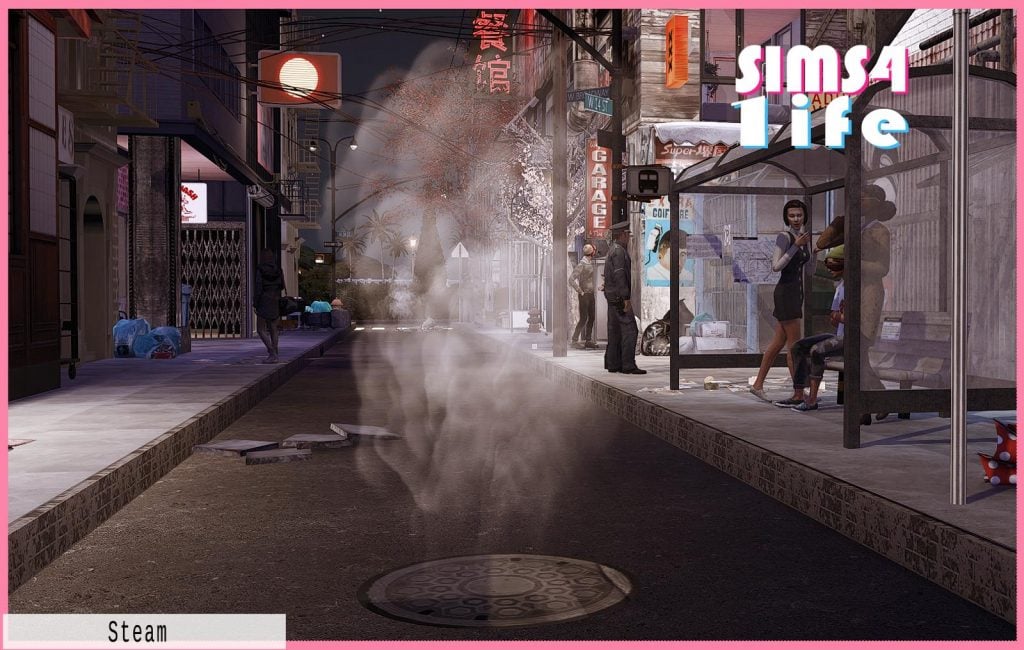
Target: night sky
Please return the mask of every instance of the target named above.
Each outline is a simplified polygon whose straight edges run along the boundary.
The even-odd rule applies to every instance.
[[[383,101],[381,87],[384,83],[382,76],[391,71],[407,76],[420,76],[436,71],[438,64],[416,66],[417,59],[429,45],[438,43],[453,47],[459,40],[464,45],[470,33],[474,10],[383,10],[299,10],[300,19],[317,25],[324,37],[316,50],[339,52],[342,58],[342,108],[337,116],[346,118],[373,119],[378,110],[361,102],[365,99],[371,101]],[[358,137],[359,150],[350,154],[345,147],[339,152],[339,166],[357,172],[368,172],[381,161],[371,154],[383,144],[370,137]],[[358,189],[338,189],[338,212],[366,194]],[[329,125],[320,135],[330,141],[353,133],[353,128],[347,124]],[[330,239],[329,221],[323,219],[324,231],[303,233],[312,242]],[[322,174],[324,206],[329,206],[328,173]],[[356,178],[339,173],[338,188],[348,185]],[[454,53],[446,65],[462,65],[461,53]],[[351,225],[347,217],[339,226]]]

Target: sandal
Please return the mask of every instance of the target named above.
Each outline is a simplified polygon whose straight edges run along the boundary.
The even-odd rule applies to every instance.
[[[758,398],[766,402],[772,402],[766,395],[763,389],[757,389],[752,386],[749,387],[749,392]]]

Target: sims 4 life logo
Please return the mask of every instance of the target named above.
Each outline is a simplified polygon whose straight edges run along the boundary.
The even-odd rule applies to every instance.
[[[792,145],[796,148],[811,148],[811,103],[807,94],[830,93],[839,95],[825,107],[825,146],[834,149],[844,149],[846,136],[853,132],[849,116],[852,108],[851,96],[860,93],[873,81],[890,81],[893,94],[906,94],[909,82],[909,54],[907,48],[891,46],[883,47],[878,60],[869,73],[864,66],[871,57],[869,47],[862,45],[853,46],[842,59],[833,47],[822,45],[812,49],[804,45],[791,47],[784,57],[780,46],[747,46],[741,52],[737,61],[740,72],[734,88],[741,97],[759,92],[763,86],[764,94],[733,103],[741,112],[740,145],[749,148],[766,148],[768,144],[768,94],[782,94],[784,90],[792,93]],[[861,131],[866,141],[875,147],[886,149],[898,147],[900,142],[891,134],[906,133],[910,128],[904,117],[892,109],[878,108],[866,114],[861,124]],[[841,76],[845,67],[846,77]]]

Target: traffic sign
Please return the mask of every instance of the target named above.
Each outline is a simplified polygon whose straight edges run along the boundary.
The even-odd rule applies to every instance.
[[[329,248],[339,248],[343,246],[343,243],[339,242],[328,241],[323,243],[323,246]]]
[[[467,250],[461,242],[456,244],[451,255],[452,258],[467,258],[470,256]]]
[[[584,93],[583,100],[585,110],[611,116],[613,111],[612,100],[587,93]]]
[[[589,94],[605,98],[609,97],[610,91],[610,87],[601,87],[575,90],[567,92],[567,102],[576,102],[583,101],[584,94]]]

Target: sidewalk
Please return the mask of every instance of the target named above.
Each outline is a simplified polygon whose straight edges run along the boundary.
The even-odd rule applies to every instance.
[[[302,368],[308,358],[318,356],[347,330],[321,330],[282,331],[280,343],[280,364],[262,364],[266,351],[259,339],[194,340],[191,352],[171,360],[109,359],[81,365],[75,380],[65,380],[60,388],[8,404],[8,440],[16,446],[8,452],[8,560],[9,592],[17,587],[188,456],[194,445],[206,442]]]
[[[551,336],[495,329],[472,330],[512,348],[545,377],[672,444],[963,597],[1012,622],[1016,615],[1016,487],[994,487],[985,482],[976,452],[994,453],[996,429],[990,418],[1016,420],[1015,412],[973,412],[968,415],[967,504],[950,506],[949,421],[933,413],[915,413],[910,420],[899,420],[896,414],[862,428],[860,449],[843,448],[842,407],[835,404],[835,372],[827,372],[819,410],[802,414],[765,403],[747,392],[748,378],[756,375],[757,368],[680,369],[681,391],[669,393],[669,358],[637,356],[638,365],[649,372],[645,375],[611,374],[603,369],[603,350],[569,350],[567,357],[553,358]],[[770,398],[781,399],[792,395],[786,368],[772,368],[765,388]],[[732,383],[715,390],[703,389],[705,376]]]

